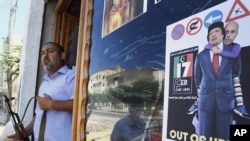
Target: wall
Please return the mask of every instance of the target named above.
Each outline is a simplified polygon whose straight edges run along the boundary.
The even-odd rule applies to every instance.
[[[57,1],[52,1],[45,6],[45,2],[41,0],[29,0],[29,11],[26,24],[26,28],[24,38],[24,44],[22,52],[21,65],[20,73],[21,75],[21,84],[19,100],[19,115],[22,116],[29,100],[36,95],[37,89],[38,84],[39,86],[39,78],[43,75],[43,70],[39,70],[39,66],[40,64],[39,59],[40,49],[41,43],[51,40],[52,34],[51,32],[53,27],[53,14],[54,8]],[[34,100],[29,106],[27,113],[26,112],[24,123],[28,123],[32,119],[34,110]],[[49,14],[44,15],[47,10]]]

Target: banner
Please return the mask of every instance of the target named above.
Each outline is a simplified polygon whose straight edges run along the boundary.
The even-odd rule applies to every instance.
[[[250,120],[247,114],[250,112],[250,86],[250,77],[247,73],[250,72],[249,62],[250,44],[249,36],[250,32],[249,23],[250,25],[250,1],[246,0],[230,0],[206,10],[170,25],[166,27],[166,40],[165,81],[163,127],[162,138],[163,141],[173,140],[184,141],[220,141],[229,140],[230,134],[230,126],[235,125],[245,125],[250,124]],[[212,60],[213,50],[215,46],[214,42],[219,38],[220,33],[225,40],[218,44],[225,53],[220,52],[220,66],[218,74],[212,73]],[[239,105],[244,105],[246,110],[246,115],[237,112]],[[197,111],[189,111],[193,103],[198,107]],[[240,54],[236,53],[240,48]],[[232,43],[228,43],[230,38]]]

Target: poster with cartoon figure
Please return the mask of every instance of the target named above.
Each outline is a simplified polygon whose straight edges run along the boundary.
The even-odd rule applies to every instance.
[[[249,60],[250,48],[250,42],[249,38],[250,32],[249,28],[250,20],[250,1],[246,0],[229,0],[192,16],[167,26],[166,31],[165,90],[164,105],[163,132],[162,141],[172,140],[185,141],[224,141],[232,139],[231,129],[233,125],[250,125],[250,78],[249,74],[250,70]]]

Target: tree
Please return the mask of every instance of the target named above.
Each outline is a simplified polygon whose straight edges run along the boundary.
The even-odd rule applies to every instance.
[[[155,102],[162,104],[163,98],[163,87],[159,89],[159,82],[145,79],[146,80],[138,80],[134,82],[133,82],[131,86],[123,85],[121,85],[115,88],[110,88],[107,93],[108,93],[108,97],[111,101],[113,104],[115,98],[125,103],[128,103],[140,101],[144,101],[146,105],[147,104],[150,105]],[[157,96],[158,92],[160,94]]]
[[[4,49],[3,53],[0,54],[0,61],[2,68],[3,66],[3,70],[6,74],[7,78],[8,95],[6,96],[11,97],[12,97],[12,80],[19,75],[19,66],[21,54],[21,49],[22,47],[18,45],[12,45],[4,44]]]

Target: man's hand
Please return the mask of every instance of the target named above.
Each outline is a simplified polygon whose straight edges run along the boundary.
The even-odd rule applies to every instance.
[[[18,141],[19,140],[16,134],[10,134],[12,135],[8,135],[7,138],[8,139],[12,141]]]
[[[221,54],[221,49],[217,47],[212,47],[211,49],[214,55],[215,54]]]
[[[7,136],[7,141],[23,141],[23,139],[19,139],[17,135],[16,134],[12,134]]]
[[[43,97],[39,96],[36,97],[37,103],[38,101],[38,104],[42,110],[54,110],[59,111],[72,112],[73,108],[73,99],[66,100],[62,101],[53,100],[48,94],[44,94],[44,96]]]
[[[45,94],[44,93],[44,97],[37,96],[36,99],[39,105],[42,110],[51,110],[51,108],[53,101],[49,95]]]

